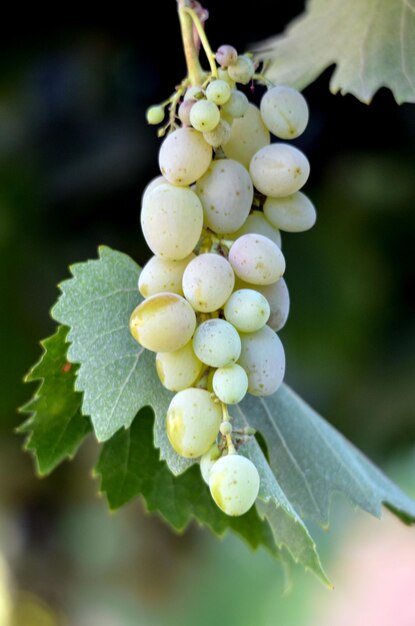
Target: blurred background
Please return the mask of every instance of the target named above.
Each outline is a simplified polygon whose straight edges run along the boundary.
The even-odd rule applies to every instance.
[[[48,313],[58,294],[56,284],[68,275],[68,264],[94,257],[101,242],[126,252],[143,264],[149,255],[139,228],[140,195],[147,182],[157,174],[157,132],[145,124],[145,108],[166,98],[185,73],[174,0],[146,4],[143,15],[133,17],[126,2],[96,11],[75,3],[65,15],[36,6],[36,11],[3,22],[0,41],[0,320],[0,626],[208,626],[220,622],[242,626],[415,626],[415,533],[386,514],[382,523],[354,511],[339,498],[335,499],[330,534],[311,528],[322,548],[324,563],[337,588],[329,592],[310,576],[293,568],[289,592],[279,566],[263,550],[255,554],[231,535],[220,542],[195,526],[178,538],[155,516],[147,516],[139,500],[110,516],[91,472],[100,450],[90,438],[74,462],[63,464],[50,478],[36,479],[32,461],[14,430],[21,420],[16,411],[35,389],[22,385],[22,377],[40,354],[39,339],[51,335],[55,326]],[[351,97],[332,96],[328,90],[329,70],[305,91],[311,110],[310,127],[296,143],[311,160],[312,174],[306,190],[318,208],[318,225],[310,232],[282,237],[292,304],[290,319],[281,334],[287,353],[287,381],[340,430],[415,497],[415,274],[414,249],[415,217],[415,105],[397,106],[388,90],[380,90],[369,107]],[[206,28],[213,48],[229,42],[243,52],[251,43],[278,33],[303,7],[304,2],[276,3],[270,0],[255,0],[255,12],[242,10],[233,2],[208,1],[211,16]]]

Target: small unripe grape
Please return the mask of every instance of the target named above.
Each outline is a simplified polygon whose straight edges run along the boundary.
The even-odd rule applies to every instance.
[[[249,101],[243,92],[237,90],[233,90],[227,102],[221,108],[222,114],[228,115],[234,118],[240,118],[246,113],[249,106]]]
[[[264,295],[253,289],[237,289],[230,297],[226,303],[224,309],[225,318],[240,332],[255,332],[264,326],[267,322],[270,315],[270,307],[268,302]]]
[[[280,198],[274,198],[268,197],[264,204],[264,213],[271,224],[284,231],[291,232],[302,232],[308,230],[315,224],[316,218],[316,212],[313,204],[306,195],[299,191],[291,195]]]
[[[212,382],[215,395],[224,403],[229,404],[237,404],[243,399],[247,392],[248,388],[248,378],[244,369],[239,364],[233,364],[233,365],[217,368],[214,374]],[[227,433],[221,431],[223,435]]]
[[[284,197],[295,193],[305,184],[308,178],[310,170],[309,162],[303,153],[296,148],[288,144],[282,143],[276,143],[264,147],[254,154],[250,163],[249,170],[255,186],[258,190],[265,195],[275,198]]]
[[[242,515],[248,511],[254,503],[259,493],[260,480],[258,471],[253,463],[247,458],[237,454],[229,454],[220,458],[213,466],[210,471],[209,478],[209,485],[212,497],[219,508],[226,514],[232,516],[238,516]]]
[[[133,336],[143,347],[155,352],[172,352],[179,349],[189,342],[194,332],[196,325],[196,316],[190,304],[183,298],[177,294],[171,293],[161,293],[150,297],[143,301],[133,312],[130,319],[130,331]]]
[[[210,473],[211,469],[216,461],[218,460],[221,455],[221,453],[216,443],[205,453],[201,456],[200,461],[200,469],[202,477],[205,483],[209,486],[209,481]]]
[[[268,129],[276,136],[282,139],[292,139],[298,137],[305,129],[307,125],[309,116],[307,102],[300,92],[293,88],[285,85],[277,85],[268,90],[261,99],[260,108],[264,122]]]
[[[220,433],[225,437],[231,434],[232,432],[232,424],[228,421],[222,421],[221,425],[220,426]],[[232,366],[230,367],[234,367],[236,366]]]
[[[283,274],[285,270],[285,259],[280,249],[275,243],[266,237],[256,234],[247,234],[238,238],[232,246],[229,255],[228,259],[233,268],[236,275],[247,282],[260,285],[268,285],[277,281]]]
[[[148,110],[147,108],[146,116],[147,122],[152,125],[156,125],[162,122],[164,118],[165,112],[164,113],[164,108],[158,105],[154,106],[151,106]]]
[[[156,358],[156,369],[160,380],[164,387],[172,391],[179,391],[192,386],[202,373],[204,366],[196,356],[193,349],[191,340],[186,345],[174,352],[158,352]]]
[[[237,50],[233,46],[227,45],[221,45],[218,49],[215,56],[216,60],[221,67],[225,68],[232,64],[236,63],[238,56]]]
[[[186,186],[192,184],[202,176],[209,166],[212,158],[212,148],[205,141],[202,134],[192,128],[183,127],[176,130],[167,136],[164,140],[161,146],[159,156],[159,163],[161,172],[169,182],[175,185]]]
[[[239,56],[234,64],[229,65],[228,70],[229,76],[236,82],[243,84],[247,84],[252,78],[255,72],[255,67],[251,59],[245,56]]]
[[[231,95],[231,89],[228,82],[218,79],[211,82],[208,86],[206,90],[206,99],[213,102],[217,105],[222,105],[226,103],[229,99]]]
[[[191,126],[190,116],[190,112],[193,106],[196,102],[196,100],[190,99],[185,99],[180,105],[178,110],[178,114],[179,118],[183,125],[187,126]]]
[[[204,322],[197,328],[193,338],[193,346],[196,356],[204,363],[212,367],[223,367],[236,362],[239,358],[241,347],[241,340],[237,331],[231,324],[224,320],[220,319],[211,319]]]
[[[226,144],[229,140],[231,135],[231,127],[229,123],[224,119],[220,119],[219,124],[211,131],[202,133],[206,142],[213,147],[216,148]]]
[[[216,104],[208,100],[199,100],[192,106],[190,113],[190,121],[192,126],[197,130],[201,132],[208,132],[213,130],[218,124],[220,120],[220,112]]]
[[[175,451],[180,455],[187,458],[199,457],[207,452],[214,442],[218,434],[222,416],[220,404],[214,402],[209,392],[205,390],[196,388],[190,388],[178,392],[173,398],[168,408],[166,421],[167,433],[170,442]]]

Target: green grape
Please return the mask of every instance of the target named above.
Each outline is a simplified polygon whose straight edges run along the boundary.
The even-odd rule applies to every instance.
[[[254,104],[249,104],[248,108],[242,117],[234,120],[231,129],[231,136],[229,140],[223,148],[226,157],[238,161],[248,169],[252,158],[259,150],[270,143],[270,133],[264,124],[258,108]]]
[[[210,471],[214,464],[220,457],[221,453],[216,443],[214,443],[208,451],[201,456],[200,461],[200,469],[202,477],[205,483],[209,486],[209,481]]]
[[[156,369],[160,380],[164,387],[172,391],[180,391],[192,386],[201,375],[203,371],[204,366],[196,356],[193,349],[191,340],[180,349],[173,352],[158,352],[156,356]]]
[[[196,325],[196,316],[191,306],[183,297],[173,293],[161,293],[149,297],[136,307],[130,318],[130,331],[136,341],[149,350],[156,352],[173,352],[183,347],[192,338]]]
[[[285,355],[283,346],[279,338],[271,328],[266,325],[258,331],[241,335],[241,342],[242,346],[241,353],[238,363],[243,367],[248,376],[248,392],[256,396],[264,396],[273,394],[279,387],[283,381],[285,370]]]
[[[183,277],[182,286],[185,297],[195,310],[206,313],[215,311],[222,307],[231,294],[234,286],[235,278],[234,273],[230,264],[225,258],[217,254],[205,253],[198,256],[191,261],[187,266],[184,272]]]
[[[227,102],[221,108],[221,113],[227,115],[231,116],[233,118],[241,118],[247,111],[249,106],[249,102],[247,98],[244,93],[238,90],[233,90]]]
[[[232,80],[229,75],[227,69],[226,69],[219,67],[218,70],[218,79],[227,82],[231,89],[234,89],[236,85],[235,81]]]
[[[215,148],[225,145],[230,138],[231,134],[231,127],[229,123],[224,119],[220,119],[219,123],[216,128],[211,131],[203,133],[203,137],[208,144]]]
[[[260,481],[258,471],[253,463],[247,458],[237,454],[229,454],[220,458],[212,467],[209,474],[209,486],[213,499],[219,508],[226,514],[232,516],[238,516],[242,515],[248,511],[254,503],[259,493]]]
[[[206,390],[195,388],[188,388],[177,393],[173,398],[168,408],[166,422],[168,438],[175,451],[180,455],[187,458],[199,457],[207,452],[214,442],[218,434],[222,416],[221,406],[213,400],[211,394]]]
[[[193,346],[196,356],[204,363],[212,367],[221,367],[229,365],[237,361],[240,355],[241,347],[241,341],[238,333],[234,327],[226,321],[221,319],[209,319],[198,326],[193,338]]]
[[[253,186],[247,170],[237,161],[230,159],[218,159],[213,161],[204,175],[197,181],[196,192],[202,203],[204,214],[205,223],[210,229],[219,234],[234,231],[241,227],[249,213],[253,198]]]
[[[233,268],[235,273],[239,278],[255,285],[265,285],[274,283],[282,276],[285,270],[285,259],[279,247],[272,241],[266,237],[258,234],[247,234],[238,238],[234,243],[231,248],[228,259]]]
[[[195,102],[190,111],[190,115],[189,115],[191,124],[195,129],[201,132],[208,132],[213,130],[218,124],[220,120],[220,112],[218,107],[215,103],[208,100],[200,100]]]
[[[244,369],[239,364],[234,364],[232,365],[218,368],[214,373],[212,382],[214,392],[221,402],[228,404],[237,404],[243,399],[247,392],[248,388],[248,378]]]
[[[175,185],[187,186],[193,183],[202,176],[209,167],[212,157],[212,148],[205,141],[202,134],[192,128],[183,127],[176,130],[167,136],[164,140],[161,146],[159,156],[159,163],[161,172],[169,182]]]
[[[206,90],[206,96],[207,100],[211,101],[217,105],[224,105],[229,99],[231,95],[231,89],[228,83],[225,81],[219,79],[215,80],[209,84]]]
[[[231,79],[238,83],[244,84],[248,84],[253,77],[255,71],[255,67],[251,59],[242,55],[237,58],[236,62],[228,66],[228,72]]]
[[[226,303],[224,309],[224,313],[226,320],[232,324],[238,331],[248,333],[256,331],[263,327],[268,321],[270,314],[270,306],[265,296],[253,289],[237,289],[230,297]]]
[[[232,64],[236,63],[238,56],[237,50],[233,46],[227,45],[221,45],[218,49],[215,56],[216,60],[221,67],[225,68]]]
[[[146,264],[141,271],[138,282],[138,287],[139,291],[144,298],[162,292],[172,292],[183,296],[182,283],[183,273],[190,261],[196,256],[192,253],[180,261],[170,261],[154,255]]]
[[[302,134],[307,125],[309,116],[307,102],[300,92],[293,88],[285,85],[277,85],[268,90],[261,99],[260,108],[262,117],[267,128],[276,136],[282,139],[292,139],[297,137]]]
[[[254,210],[248,216],[242,227],[237,231],[233,233],[224,235],[223,238],[226,239],[235,240],[245,234],[260,234],[266,237],[275,243],[279,247],[281,248],[281,236],[279,231],[267,220],[262,211]]]
[[[144,199],[141,212],[141,220],[142,230],[147,243],[154,254],[167,260],[178,261],[188,256],[196,245],[201,235],[203,224],[203,210],[199,199],[195,193],[189,189],[168,184],[156,186]]]
[[[250,163],[249,170],[254,184],[258,191],[267,196],[276,197],[281,197],[290,195],[295,193],[304,185],[308,178],[310,170],[309,162],[302,152],[289,144],[278,143],[263,147],[254,154]]]
[[[164,108],[160,106],[156,105],[157,106],[151,106],[148,110],[147,108],[146,116],[147,122],[152,125],[156,125],[162,122],[164,118],[165,115]]]
[[[267,218],[275,227],[288,232],[300,232],[308,230],[315,224],[316,218],[316,212],[313,204],[306,195],[299,191],[291,195],[280,198],[276,198],[268,197],[264,204],[264,212]]]

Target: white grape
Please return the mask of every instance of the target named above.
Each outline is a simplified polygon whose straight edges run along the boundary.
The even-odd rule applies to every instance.
[[[189,126],[191,125],[190,116],[190,112],[192,108],[196,101],[192,99],[184,99],[180,105],[178,110],[178,114],[179,118],[183,125]]]
[[[219,458],[221,454],[219,449],[216,443],[214,443],[209,450],[202,455],[200,459],[200,469],[202,477],[205,483],[209,485],[210,472],[212,468],[215,463]]]
[[[226,239],[235,240],[245,234],[260,234],[266,237],[275,243],[281,249],[281,234],[266,218],[262,212],[263,211],[255,210],[249,214],[247,219],[239,230],[233,233],[224,235],[223,238]]]
[[[238,53],[234,47],[229,45],[221,45],[218,49],[215,56],[216,60],[221,67],[227,67],[232,64],[236,62],[238,57]]]
[[[230,297],[226,303],[224,309],[224,313],[226,320],[230,322],[238,331],[248,333],[256,331],[263,327],[268,321],[270,314],[270,306],[265,296],[253,289],[237,289]]]
[[[178,187],[167,183],[158,186],[145,196],[142,207],[141,216],[142,230],[146,241],[153,253],[166,259],[178,261],[188,256],[196,245],[201,235],[203,224],[203,211],[201,203],[197,195],[188,188]]]
[[[219,368],[215,370],[212,381],[213,389],[215,394],[221,402],[228,404],[237,404],[243,399],[247,392],[248,388],[248,378],[244,369],[239,364],[234,364],[229,366]]]
[[[201,132],[205,132],[211,131],[218,125],[220,118],[220,112],[218,107],[215,103],[208,100],[198,100],[191,108],[189,116],[191,124],[195,129]]]
[[[302,152],[289,144],[278,143],[266,146],[257,151],[252,158],[250,163],[249,170],[254,184],[257,189],[266,196],[279,197],[291,195],[300,189],[306,182],[308,178],[310,170],[309,162]]]
[[[238,238],[231,247],[228,259],[233,268],[236,275],[243,280],[252,284],[265,285],[276,282],[283,274],[285,270],[285,259],[279,247],[272,241],[266,237],[258,234],[247,234]]]
[[[227,102],[221,108],[221,112],[234,118],[239,118],[243,116],[247,111],[249,106],[249,101],[245,94],[238,90],[233,90]]]
[[[143,203],[146,197],[152,190],[161,185],[164,184],[168,183],[167,179],[163,176],[161,175],[154,178],[148,183],[143,192],[141,202]]]
[[[267,91],[261,99],[260,108],[262,117],[267,128],[276,136],[282,139],[292,139],[297,137],[302,134],[307,125],[309,116],[308,107],[305,99],[300,92],[293,88],[285,85],[277,85]]]
[[[171,293],[161,293],[149,297],[136,307],[130,318],[130,330],[133,336],[143,347],[155,352],[170,352],[180,349],[192,338],[196,325],[196,316],[190,304],[183,298],[177,294]]]
[[[264,295],[268,302],[270,307],[270,315],[267,324],[273,330],[277,332],[282,329],[286,322],[289,314],[290,306],[290,301],[288,289],[284,278],[279,278],[281,279],[272,285],[258,287],[259,291]]]
[[[164,387],[172,391],[179,391],[191,387],[203,372],[204,366],[196,356],[193,349],[191,340],[180,349],[173,352],[158,352],[156,356],[156,369],[160,380]]]
[[[206,225],[216,233],[225,233],[234,231],[241,227],[249,213],[253,198],[253,188],[251,179],[247,170],[237,161],[230,159],[218,159],[213,161],[205,174],[197,181],[196,192],[202,203]]]
[[[253,463],[247,458],[237,454],[229,454],[220,458],[213,466],[210,471],[209,478],[209,485],[212,497],[219,508],[226,514],[232,516],[238,516],[242,515],[248,511],[254,503],[259,493],[260,481],[258,471]]]
[[[196,356],[204,363],[212,367],[221,367],[229,365],[237,361],[240,355],[241,347],[241,341],[238,333],[234,327],[226,321],[221,319],[209,319],[198,326],[193,338],[193,346]]]
[[[192,128],[184,127],[176,130],[167,136],[164,140],[161,146],[159,156],[159,163],[161,172],[169,182],[175,185],[186,186],[192,184],[205,173],[212,159],[212,148],[206,142],[201,133]]]
[[[164,109],[162,106],[156,105],[155,106],[151,106],[148,110],[147,108],[146,116],[147,122],[152,125],[156,125],[162,122],[164,118],[165,114]]]
[[[231,79],[238,83],[245,84],[249,83],[253,76],[255,72],[255,67],[251,59],[243,55],[239,55],[234,63],[228,66],[228,72]]]
[[[291,195],[280,198],[276,198],[268,197],[264,204],[264,212],[267,218],[275,227],[287,232],[300,232],[308,230],[315,224],[316,218],[316,212],[313,204],[306,195],[299,191]]]
[[[241,341],[242,346],[240,358],[238,362],[244,369],[248,376],[248,390],[252,395],[259,396],[264,396],[272,394],[277,390],[283,381],[285,370],[285,355],[283,346],[279,338],[273,330],[268,326],[264,326],[263,328],[253,333],[241,334]]]
[[[173,398],[168,408],[166,422],[168,438],[175,451],[180,455],[187,458],[199,457],[208,451],[214,442],[218,434],[222,416],[220,404],[214,402],[210,393],[206,390],[195,388],[188,388],[177,393]]]
[[[198,100],[204,96],[202,88],[198,86],[192,86],[187,89],[185,94],[184,96],[184,100]]]
[[[182,283],[183,273],[191,260],[196,256],[192,253],[179,261],[166,260],[160,257],[156,256],[151,257],[141,271],[138,282],[138,289],[143,297],[148,297],[157,293],[164,292],[172,292],[183,296]]]
[[[234,89],[236,85],[229,75],[227,69],[220,67],[218,69],[218,79],[225,81],[229,85],[231,89]]]
[[[204,138],[207,143],[213,147],[216,148],[226,144],[230,137],[231,133],[231,127],[229,123],[225,120],[221,119],[216,127],[211,131],[203,133]]]
[[[208,86],[206,90],[206,99],[213,102],[217,105],[222,105],[226,103],[229,99],[231,95],[231,88],[227,82],[219,79],[211,82]]]
[[[184,295],[196,311],[204,312],[205,313],[214,311],[222,307],[232,292],[234,286],[235,278],[234,273],[230,264],[225,258],[219,255],[210,253],[201,254],[192,260],[185,269],[182,283]]]
[[[229,140],[223,148],[225,155],[229,158],[238,161],[248,168],[251,160],[255,153],[262,148],[270,143],[270,133],[264,124],[258,108],[254,104],[250,104],[242,117],[234,120],[231,129],[231,136]]]

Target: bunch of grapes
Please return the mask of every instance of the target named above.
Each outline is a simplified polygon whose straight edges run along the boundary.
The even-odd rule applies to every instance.
[[[239,56],[233,47],[224,44],[216,53],[217,68],[215,75],[209,74],[202,86],[182,85],[171,99],[169,131],[161,146],[159,157],[161,175],[149,183],[142,197],[141,223],[145,238],[154,255],[141,271],[138,288],[145,300],[132,313],[130,327],[133,337],[145,348],[155,352],[157,373],[162,384],[175,393],[167,412],[166,423],[168,437],[175,451],[183,457],[200,459],[201,472],[217,505],[228,515],[242,515],[252,506],[258,494],[260,481],[257,469],[249,459],[238,453],[239,448],[253,433],[251,428],[237,429],[232,427],[228,406],[240,403],[247,392],[256,396],[272,395],[282,383],[285,369],[284,348],[276,332],[284,326],[289,312],[289,295],[284,279],[285,261],[281,248],[281,231],[297,232],[309,229],[315,223],[315,211],[311,202],[300,190],[309,176],[309,163],[301,151],[284,142],[270,143],[270,133],[283,140],[293,139],[303,133],[308,121],[308,108],[302,94],[287,86],[269,86],[257,108],[236,85],[245,85],[256,78],[254,63],[248,56]],[[149,123],[160,123],[164,117],[164,106],[149,108],[147,116]]]

